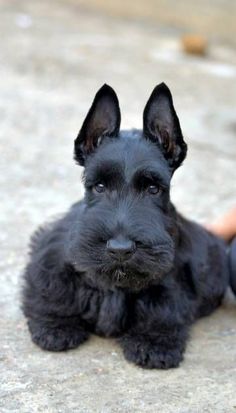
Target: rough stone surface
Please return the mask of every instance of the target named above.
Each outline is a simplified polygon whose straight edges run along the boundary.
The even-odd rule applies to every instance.
[[[95,337],[77,350],[58,354],[43,352],[32,344],[20,308],[21,273],[27,260],[27,247],[30,234],[41,223],[66,210],[70,204],[82,196],[81,171],[72,161],[72,144],[96,90],[105,82],[113,86],[120,97],[124,127],[141,127],[143,107],[154,85],[163,80],[170,86],[189,147],[188,159],[173,180],[172,197],[179,209],[189,217],[202,222],[215,219],[235,203],[235,189],[236,126],[235,113],[236,91],[236,52],[229,43],[212,43],[207,58],[195,58],[182,55],[178,40],[178,32],[159,25],[107,16],[85,8],[82,1],[0,0],[0,34],[1,38],[0,61],[0,129],[1,171],[0,236],[1,244],[0,255],[1,277],[0,304],[0,412],[35,413],[99,412],[104,413],[138,412],[185,413],[236,413],[236,305],[230,293],[223,306],[212,316],[197,322],[193,329],[185,359],[180,368],[167,371],[146,371],[127,363],[115,341]]]

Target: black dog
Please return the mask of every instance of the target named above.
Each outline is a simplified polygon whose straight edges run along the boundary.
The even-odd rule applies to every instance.
[[[168,368],[178,366],[183,357],[190,324],[197,318],[209,314],[220,304],[228,282],[227,262],[224,244],[204,229],[179,215],[170,201],[169,193],[171,176],[185,158],[187,149],[173,104],[171,93],[166,85],[162,83],[155,88],[144,110],[143,131],[119,132],[120,114],[118,99],[112,88],[104,84],[97,94],[75,142],[75,159],[81,165],[85,166],[84,181],[86,192],[84,200],[74,205],[64,218],[44,228],[33,236],[31,260],[25,271],[25,282],[23,298],[23,306],[33,341],[44,349],[56,351],[74,348],[86,340],[91,332],[101,335],[117,337],[127,359],[141,366],[149,368]]]

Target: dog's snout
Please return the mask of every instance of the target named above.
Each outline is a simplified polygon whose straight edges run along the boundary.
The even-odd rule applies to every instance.
[[[136,249],[136,243],[128,239],[123,238],[119,237],[121,238],[116,238],[110,239],[107,243],[107,251],[112,258],[120,261],[124,261],[129,259],[134,253]]]

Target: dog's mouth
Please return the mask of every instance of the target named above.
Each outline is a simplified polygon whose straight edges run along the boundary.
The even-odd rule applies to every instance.
[[[117,286],[117,287],[126,288],[130,288],[134,290],[139,290],[143,288],[149,284],[151,279],[150,275],[145,273],[139,274],[128,271],[127,269],[121,266],[121,267],[116,269],[111,275],[112,275],[113,284]]]
[[[106,278],[111,284],[121,288],[129,288],[133,290],[139,290],[148,286],[151,282],[153,280],[161,279],[163,275],[163,271],[161,269],[157,272],[145,271],[145,269],[140,266],[137,266],[131,263],[127,262],[127,263],[112,265],[108,267],[105,266],[100,269],[100,274],[102,278]]]

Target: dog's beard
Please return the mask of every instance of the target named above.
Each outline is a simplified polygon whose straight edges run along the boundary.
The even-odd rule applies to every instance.
[[[74,263],[75,268],[79,271],[82,271],[85,275],[87,277],[97,285],[112,287],[113,286],[135,290],[139,290],[149,286],[151,282],[160,280],[170,271],[173,266],[174,256],[174,248],[169,245],[164,246],[159,245],[155,247],[146,246],[139,247],[134,256],[128,260],[123,262],[115,261],[108,257],[104,248],[96,246],[92,249],[83,249],[83,255],[79,254],[79,255]]]
[[[145,287],[149,284],[153,277],[147,273],[141,272],[129,265],[121,265],[114,268],[106,269],[102,269],[101,273],[100,273],[103,278],[106,277],[112,285],[122,288],[127,288],[135,290],[139,290]]]
[[[112,284],[122,288],[128,288],[136,290],[139,290],[148,286],[151,282],[155,280],[157,281],[162,279],[164,275],[170,271],[173,265],[174,257],[170,251],[160,252],[161,248],[157,248],[149,249],[149,253],[140,250],[135,257],[123,263],[119,263],[103,266],[101,267],[100,272],[101,276],[107,277],[111,280]]]

